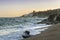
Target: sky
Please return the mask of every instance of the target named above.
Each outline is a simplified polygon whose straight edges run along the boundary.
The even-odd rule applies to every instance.
[[[60,0],[0,0],[0,17],[14,17],[21,16],[25,14],[27,14],[33,11],[33,10],[38,11],[42,11],[51,9],[55,9],[60,8]]]

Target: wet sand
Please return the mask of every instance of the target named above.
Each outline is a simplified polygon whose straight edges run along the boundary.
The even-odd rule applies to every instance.
[[[42,34],[40,34],[36,35],[26,39],[24,40],[60,40],[60,23],[49,27],[47,27],[49,28],[44,31],[40,33]]]

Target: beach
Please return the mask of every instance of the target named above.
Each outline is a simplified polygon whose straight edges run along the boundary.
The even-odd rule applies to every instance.
[[[41,34],[36,35],[29,38],[24,39],[27,40],[60,40],[60,23],[56,24],[54,24],[54,25],[47,28],[49,29],[45,29],[47,30],[41,32]]]

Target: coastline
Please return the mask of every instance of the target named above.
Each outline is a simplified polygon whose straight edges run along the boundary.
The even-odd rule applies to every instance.
[[[23,39],[26,40],[60,40],[60,23],[56,24],[57,25],[54,24],[53,26],[47,27],[49,28],[44,31],[40,33],[42,34],[40,34],[36,35],[29,38]]]

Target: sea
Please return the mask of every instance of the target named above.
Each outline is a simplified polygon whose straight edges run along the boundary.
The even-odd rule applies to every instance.
[[[42,21],[43,20],[48,18],[46,17],[44,18],[0,18],[0,40],[23,40],[24,38],[22,36],[25,30],[26,32],[26,30],[30,31],[30,35],[35,35],[39,34],[43,31],[45,31],[45,29],[46,29],[50,26],[52,25],[48,25],[44,23],[44,24],[39,23],[41,24],[37,24],[37,23]]]

